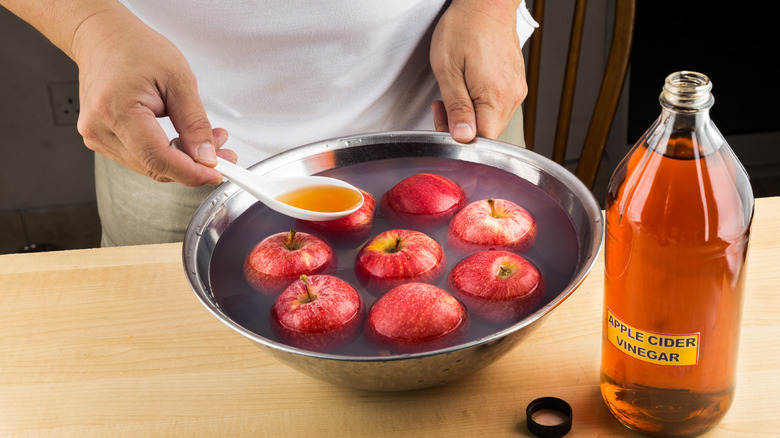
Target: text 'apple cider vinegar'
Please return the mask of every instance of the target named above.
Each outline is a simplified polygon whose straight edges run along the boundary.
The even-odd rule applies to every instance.
[[[709,117],[709,108],[713,106],[712,84],[704,74],[683,71],[667,76],[660,98],[662,113],[618,166],[609,183],[606,202],[605,281],[601,375],[601,391],[608,408],[624,425],[651,436],[691,436],[700,434],[719,423],[733,401],[747,250],[754,201],[747,173]]]
[[[344,187],[326,186],[318,186],[306,187],[288,192],[277,197],[277,200],[288,205],[305,210],[319,212],[340,212],[350,210],[355,207],[362,201],[362,195],[358,192],[352,189]]]

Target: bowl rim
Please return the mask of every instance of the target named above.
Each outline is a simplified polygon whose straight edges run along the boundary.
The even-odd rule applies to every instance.
[[[416,353],[381,356],[351,355],[319,352],[297,348],[264,337],[244,327],[219,309],[210,290],[206,288],[198,269],[195,250],[200,239],[192,236],[202,236],[219,208],[243,195],[249,199],[241,213],[257,201],[229,181],[223,183],[210,194],[196,211],[186,230],[182,250],[182,261],[187,279],[196,296],[208,311],[224,324],[241,335],[272,350],[317,359],[354,362],[385,362],[415,359],[448,354],[497,341],[540,320],[570,296],[587,277],[595,264],[603,245],[605,229],[602,210],[592,192],[572,173],[557,163],[535,152],[511,144],[479,137],[467,144],[455,142],[448,133],[429,131],[388,131],[333,138],[303,145],[269,157],[249,167],[254,172],[269,174],[291,163],[300,162],[318,154],[352,147],[389,143],[408,143],[431,142],[458,147],[467,147],[501,153],[506,157],[528,164],[533,164],[540,170],[544,170],[570,190],[576,199],[582,203],[592,228],[593,239],[588,248],[580,248],[577,265],[568,286],[547,303],[514,324],[485,336],[445,348]],[[571,211],[564,207],[571,220]]]

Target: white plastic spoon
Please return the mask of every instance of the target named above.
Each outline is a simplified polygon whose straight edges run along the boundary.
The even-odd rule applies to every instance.
[[[343,181],[334,178],[314,176],[269,177],[254,173],[223,159],[218,158],[218,163],[215,168],[232,182],[254,196],[268,207],[280,213],[294,218],[312,221],[324,221],[337,219],[350,214],[359,209],[363,202],[362,194],[353,186]],[[303,191],[308,192],[312,197],[328,196],[329,192],[337,191],[340,198],[344,199],[347,210],[339,211],[314,211],[302,208],[282,202],[280,198],[292,204],[297,204],[293,199],[289,200],[285,199]]]

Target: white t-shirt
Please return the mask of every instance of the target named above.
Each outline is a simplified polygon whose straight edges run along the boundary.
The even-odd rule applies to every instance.
[[[428,61],[430,38],[438,18],[445,7],[445,0],[331,0],[316,2],[308,0],[165,0],[120,0],[134,13],[178,47],[188,60],[198,82],[199,92],[213,127],[225,127],[231,136],[226,147],[237,151],[240,165],[247,166],[292,147],[335,137],[388,130],[433,129],[430,104],[439,97],[439,91]],[[518,35],[522,45],[536,26],[522,3],[518,11]],[[168,120],[160,120],[170,138],[178,136]]]

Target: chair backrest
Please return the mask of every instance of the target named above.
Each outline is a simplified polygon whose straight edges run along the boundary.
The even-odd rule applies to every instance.
[[[636,9],[636,0],[615,0],[614,27],[605,69],[597,99],[583,145],[582,151],[575,174],[591,189],[595,180],[626,76],[630,56]],[[552,155],[552,159],[560,164],[564,162],[569,133],[586,10],[586,0],[577,0],[575,8],[569,43],[565,72]],[[536,122],[541,56],[541,46],[544,23],[545,0],[533,0],[532,15],[542,27],[531,35],[528,57],[526,76],[529,90],[523,109],[524,136],[526,147],[533,150]]]

